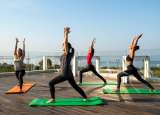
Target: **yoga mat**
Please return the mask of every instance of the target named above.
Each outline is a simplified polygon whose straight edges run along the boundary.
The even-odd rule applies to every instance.
[[[103,86],[104,84],[104,82],[82,82],[82,84],[79,84],[79,81],[77,84],[78,84],[81,86]],[[107,84],[104,85],[117,85],[117,82],[107,81]]]
[[[117,92],[115,91],[115,87],[114,89],[112,88],[105,88],[107,89],[103,89],[103,93],[106,94],[155,94],[160,95],[160,90],[155,90],[151,91],[150,89],[138,88],[121,88],[120,93],[119,91]]]
[[[32,102],[28,105],[31,106],[92,106],[101,105],[105,102],[102,101],[104,100],[99,97],[90,97],[92,98],[89,98],[85,101],[84,102],[83,98],[56,98],[54,102],[48,103],[47,104],[48,99],[43,99],[37,98],[31,101]]]
[[[22,91],[20,91],[20,87],[17,85],[12,88],[5,93],[7,94],[12,94],[25,93],[29,91],[34,85],[35,87],[35,83],[24,83],[22,87]]]

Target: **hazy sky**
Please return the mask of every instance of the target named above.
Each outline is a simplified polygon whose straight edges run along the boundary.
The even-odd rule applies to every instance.
[[[63,39],[63,27],[67,25],[71,27],[71,34],[69,35],[69,39],[75,48],[80,51],[86,51],[93,37],[97,37],[97,44],[96,46],[97,50],[123,50],[127,48],[133,36],[139,33],[143,33],[144,35],[139,44],[145,49],[149,49],[160,48],[160,0],[0,0],[0,51],[10,51],[14,48],[15,37],[19,37],[22,41],[25,36],[27,40],[27,49],[30,51],[41,51],[52,52],[59,51],[61,47],[61,43]]]

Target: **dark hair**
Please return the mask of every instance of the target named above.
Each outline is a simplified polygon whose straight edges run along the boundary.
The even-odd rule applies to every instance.
[[[20,49],[19,47],[18,50],[22,51],[21,47]]]
[[[128,55],[127,54],[126,60],[128,61],[132,61],[132,58]]]
[[[73,47],[72,46],[68,41],[68,48],[69,50]]]
[[[135,50],[139,50],[140,48],[141,47],[137,46],[136,45]]]

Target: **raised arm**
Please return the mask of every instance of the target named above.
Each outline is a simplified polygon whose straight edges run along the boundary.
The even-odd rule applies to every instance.
[[[141,34],[135,37],[134,38],[132,44],[133,47],[137,46],[139,38],[140,39],[141,38],[143,34]]]
[[[16,42],[14,51],[14,55],[17,55],[17,50],[18,42],[19,42],[18,38],[16,38]]]
[[[25,57],[25,39],[24,37],[23,44],[23,57]]]
[[[95,45],[96,39],[95,38],[94,38],[91,45],[91,47],[93,50]]]
[[[66,54],[68,53],[68,35],[70,32],[70,28],[69,27],[65,27],[64,30],[64,41],[63,42],[65,55]]]
[[[137,47],[138,41],[142,36],[144,34],[141,34],[135,37],[134,38],[132,42],[130,54],[131,59],[132,58],[134,58],[136,49],[134,48]]]

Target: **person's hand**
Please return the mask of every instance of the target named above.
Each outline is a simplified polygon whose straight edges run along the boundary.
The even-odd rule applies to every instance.
[[[138,39],[142,37],[143,33],[139,35],[138,34]]]
[[[136,35],[133,39],[133,41],[139,40],[142,36],[144,34],[138,34],[140,35]]]
[[[96,42],[96,38],[93,39],[93,44],[97,43]]]
[[[92,48],[96,46],[95,45],[96,39],[94,38],[91,45]]]
[[[16,43],[20,42],[19,41],[17,37],[16,39]]]
[[[64,33],[66,33],[66,34],[70,33],[70,27],[65,27],[64,29]]]

